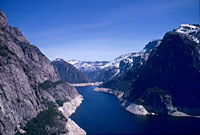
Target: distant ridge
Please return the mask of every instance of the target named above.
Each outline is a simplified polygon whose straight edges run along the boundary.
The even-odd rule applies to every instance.
[[[70,64],[62,59],[60,58],[55,59],[57,60],[52,61],[52,64],[56,67],[61,78],[62,79],[70,83],[86,83],[91,82],[91,79],[90,79],[85,75],[77,69],[71,64]]]

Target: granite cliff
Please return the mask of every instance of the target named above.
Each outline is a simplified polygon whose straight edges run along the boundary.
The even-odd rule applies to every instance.
[[[67,82],[61,81],[60,77],[57,71],[48,59],[40,51],[36,46],[30,44],[26,38],[23,35],[18,28],[9,26],[5,14],[0,10],[0,134],[5,135],[11,135],[23,133],[32,133],[31,128],[26,132],[27,127],[27,123],[31,123],[37,125],[34,120],[39,116],[41,118],[47,111],[52,109],[52,105],[55,113],[51,114],[54,125],[49,122],[43,123],[44,127],[43,132],[46,134],[66,134],[70,131],[66,128],[67,118],[62,118],[62,114],[57,108],[62,105],[66,102],[69,102],[78,96],[80,96],[74,87],[70,86]],[[39,132],[35,131],[35,134],[39,134]]]

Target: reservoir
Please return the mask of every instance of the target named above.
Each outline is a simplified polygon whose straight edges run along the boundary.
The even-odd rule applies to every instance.
[[[84,97],[82,104],[78,107],[76,111],[71,117],[75,122],[89,134],[153,134],[176,133],[185,134],[200,133],[200,118],[179,117],[163,116],[145,116],[135,115],[130,113],[120,106],[119,101],[116,96],[107,93],[94,91],[95,86],[89,86],[85,87],[77,87],[78,92]]]

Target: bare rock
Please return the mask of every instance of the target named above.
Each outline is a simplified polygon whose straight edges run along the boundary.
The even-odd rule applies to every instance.
[[[0,134],[5,135],[14,135],[17,131],[21,131],[28,121],[37,116],[39,112],[46,110],[47,108],[44,101],[47,100],[52,102],[58,106],[56,102],[59,98],[63,103],[72,99],[78,95],[76,89],[65,82],[57,85],[53,85],[46,90],[39,86],[47,81],[52,82],[52,84],[56,84],[60,80],[60,76],[58,75],[57,71],[53,66],[46,56],[35,46],[31,45],[23,35],[18,28],[8,26],[8,22],[4,13],[0,10]],[[58,122],[62,124],[64,122]],[[63,127],[62,125],[58,127]]]

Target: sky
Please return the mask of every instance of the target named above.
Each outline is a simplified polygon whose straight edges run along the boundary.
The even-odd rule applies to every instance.
[[[62,58],[66,60],[77,59],[75,60],[97,61],[107,60],[110,61],[123,54],[140,51],[150,40],[157,39],[162,39],[165,33],[172,30],[185,23],[196,24],[199,22],[199,0],[0,0],[0,8],[7,16],[9,25],[17,27],[21,30],[25,37],[29,40],[31,44],[35,45],[51,60],[58,58]]]

